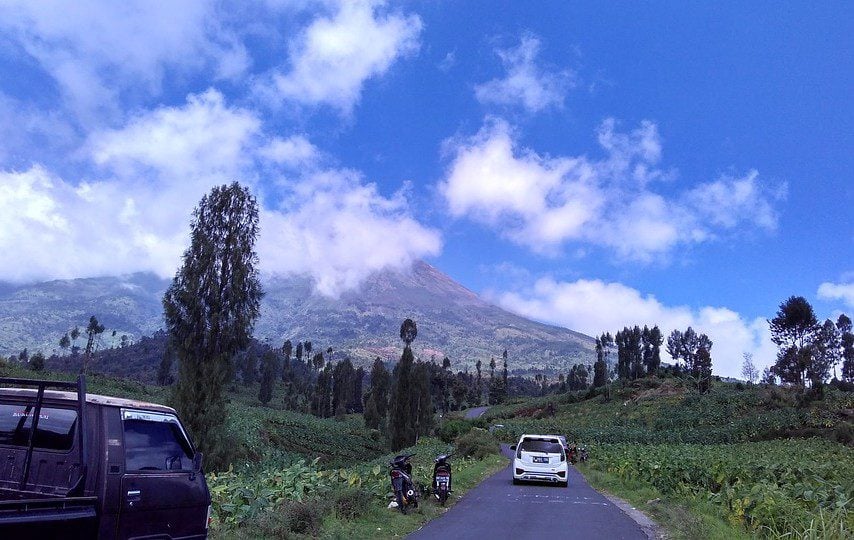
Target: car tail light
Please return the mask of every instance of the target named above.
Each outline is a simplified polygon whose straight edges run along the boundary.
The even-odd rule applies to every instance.
[[[566,476],[566,471],[560,471],[556,474],[558,474],[558,476],[562,478]]]
[[[566,454],[561,454],[560,462],[561,460],[561,462],[565,462],[566,460]]]
[[[516,475],[521,475],[525,473],[524,469],[518,468],[516,468],[515,471]]]

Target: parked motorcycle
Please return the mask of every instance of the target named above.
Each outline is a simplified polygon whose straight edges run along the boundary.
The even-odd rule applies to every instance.
[[[579,461],[583,461],[582,462],[587,460],[589,456],[588,454],[588,450],[584,446],[580,446],[578,450],[578,457]]]
[[[451,467],[449,461],[451,455],[443,454],[436,457],[434,463],[433,480],[432,484],[433,494],[443,507],[451,491]]]
[[[412,479],[412,467],[408,460],[416,454],[409,454],[407,455],[398,455],[389,462],[391,482],[397,505],[402,514],[406,514],[410,506],[417,508],[418,504],[418,494]]]

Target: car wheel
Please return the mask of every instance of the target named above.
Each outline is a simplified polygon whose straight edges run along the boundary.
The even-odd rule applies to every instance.
[[[519,485],[521,482],[517,479],[514,477],[512,480],[513,485]]]
[[[561,487],[566,488],[568,488],[569,483],[570,482],[566,481],[562,483],[561,482]]]

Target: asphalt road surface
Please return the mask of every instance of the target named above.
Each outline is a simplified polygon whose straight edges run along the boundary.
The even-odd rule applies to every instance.
[[[512,540],[535,539],[618,539],[647,540],[647,536],[640,526],[612,502],[589,486],[581,474],[573,466],[569,467],[569,484],[567,488],[542,484],[512,485],[511,465],[490,477],[468,493],[442,516],[433,520],[407,537],[411,540],[442,539]],[[512,454],[504,444],[502,450],[509,458]],[[432,500],[425,497],[422,504],[433,504]]]
[[[479,417],[490,407],[486,406],[481,407],[471,408],[466,411],[465,418],[468,419],[474,419]]]

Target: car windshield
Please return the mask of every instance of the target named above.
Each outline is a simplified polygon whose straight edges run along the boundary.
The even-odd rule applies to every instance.
[[[534,439],[526,439],[521,442],[520,449],[521,451],[530,452],[553,453],[561,454],[562,447],[559,443],[552,440]]]

